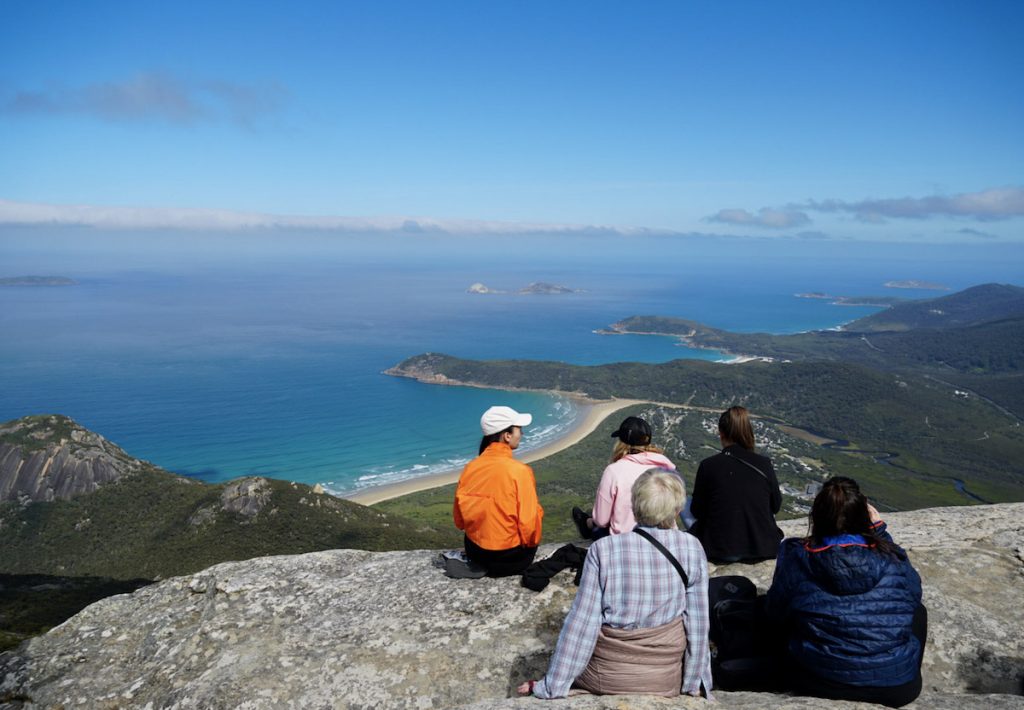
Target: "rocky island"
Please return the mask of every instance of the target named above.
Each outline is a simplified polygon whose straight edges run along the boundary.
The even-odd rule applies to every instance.
[[[479,282],[473,284],[467,289],[467,293],[483,295],[503,294],[512,293],[519,295],[553,295],[578,293],[583,291],[579,289],[573,289],[565,286],[543,282],[533,282],[524,287],[511,292],[506,290],[497,289],[493,289]]]
[[[543,282],[534,282],[516,291],[517,293],[526,295],[533,294],[538,294],[547,295],[576,293],[581,291],[560,285]]]
[[[935,290],[941,290],[945,291],[950,290],[948,286],[932,282],[920,280],[891,280],[884,283],[885,288],[906,289]]]

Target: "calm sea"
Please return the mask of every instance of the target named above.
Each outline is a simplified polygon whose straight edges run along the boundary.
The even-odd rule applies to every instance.
[[[552,396],[425,385],[381,373],[410,355],[431,351],[469,358],[530,358],[589,364],[622,361],[659,362],[681,357],[719,359],[719,354],[683,348],[667,337],[600,336],[593,332],[629,315],[652,314],[683,317],[738,331],[792,332],[833,327],[876,310],[795,297],[797,292],[934,297],[941,292],[887,289],[882,283],[895,278],[936,281],[957,289],[988,281],[1021,282],[1021,253],[986,247],[918,248],[847,243],[691,240],[586,238],[454,239],[430,236],[363,239],[255,234],[197,237],[168,234],[116,235],[0,232],[0,276],[40,274],[74,277],[76,287],[0,287],[0,421],[37,413],[65,413],[139,457],[173,471],[213,482],[254,473],[324,486],[339,493],[459,466],[476,453],[479,414],[491,404],[506,404],[536,416],[523,445],[531,449],[560,436],[579,414],[570,400]],[[538,280],[581,290],[567,295],[472,295],[465,291],[474,282],[511,291]]]

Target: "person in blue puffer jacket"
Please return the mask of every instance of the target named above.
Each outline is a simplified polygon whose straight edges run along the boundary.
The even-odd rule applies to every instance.
[[[920,579],[903,550],[894,543],[883,522],[852,479],[837,476],[826,482],[814,501],[810,515],[810,535],[806,538],[788,538],[780,545],[773,582],[767,594],[765,611],[769,620],[780,626],[787,639],[789,685],[800,695],[877,703],[897,708],[917,698],[923,685],[920,671],[927,624]]]

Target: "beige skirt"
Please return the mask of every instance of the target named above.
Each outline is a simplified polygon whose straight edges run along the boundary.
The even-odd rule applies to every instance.
[[[683,655],[686,645],[685,633],[682,619],[678,618],[666,624],[650,628],[626,630],[602,626],[593,654],[585,670],[574,682],[574,686],[595,694],[646,694],[670,697],[679,695],[681,686]]]

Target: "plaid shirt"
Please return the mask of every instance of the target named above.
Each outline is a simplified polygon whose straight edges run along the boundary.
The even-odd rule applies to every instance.
[[[663,554],[641,536],[630,533],[605,537],[592,544],[585,560],[581,584],[564,624],[546,676],[535,685],[534,694],[542,698],[565,697],[574,679],[582,673],[591,658],[601,625],[624,629],[649,628],[665,624],[682,615],[687,643],[685,651],[681,693],[698,695],[703,685],[709,696],[712,685],[708,636],[709,626],[707,561],[702,546],[696,538],[675,529],[645,528],[675,556],[687,574],[690,586],[685,589],[676,570]]]

